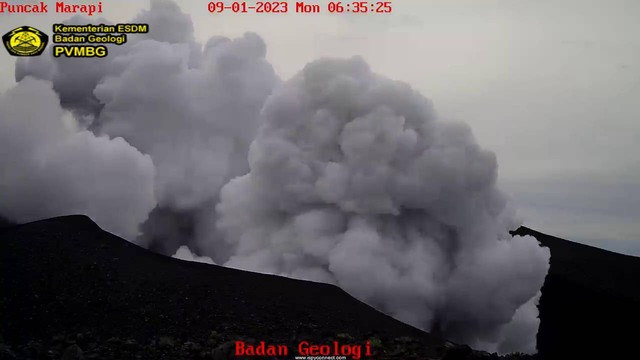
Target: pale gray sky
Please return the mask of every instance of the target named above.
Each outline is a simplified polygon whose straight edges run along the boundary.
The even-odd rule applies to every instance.
[[[640,256],[640,163],[636,143],[640,136],[640,36],[640,0],[395,0],[393,14],[278,14],[208,14],[205,0],[180,0],[182,10],[192,15],[197,38],[203,42],[213,35],[237,36],[246,31],[258,32],[268,45],[268,58],[282,79],[289,78],[310,61],[323,56],[338,57],[363,56],[376,72],[407,82],[431,99],[442,118],[462,120],[472,127],[480,144],[498,154],[501,186],[514,198],[526,225],[540,231]],[[29,24],[47,32],[53,22],[64,20],[66,16],[0,14],[0,31],[4,33],[14,27]],[[116,22],[129,20],[140,9],[148,7],[148,1],[106,0],[104,17]],[[0,89],[4,92],[13,82],[13,59],[3,50],[0,54]]]

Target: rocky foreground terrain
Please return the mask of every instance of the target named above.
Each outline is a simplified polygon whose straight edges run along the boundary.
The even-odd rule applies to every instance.
[[[622,330],[639,320],[640,298],[636,280],[640,272],[640,260],[550,237],[526,228],[519,229],[514,235],[533,235],[552,251],[552,267],[544,287],[540,306],[541,326],[538,338],[540,354],[533,356],[514,354],[503,357],[478,351],[440,339],[384,315],[334,286],[178,260],[150,252],[102,230],[86,216],[67,216],[16,226],[5,226],[0,231],[0,359],[240,359],[232,354],[237,340],[256,345],[261,341],[287,345],[291,352],[288,357],[261,357],[293,359],[300,340],[314,343],[369,344],[372,352],[370,359],[573,359],[582,354],[631,354],[635,347],[635,342],[626,342],[639,333]]]
[[[543,287],[539,308],[541,321],[537,338],[537,344],[540,357],[546,359],[640,359],[640,268],[640,258],[616,253],[547,235],[522,226],[513,235],[529,235],[535,237],[542,245],[551,248],[551,266]]]

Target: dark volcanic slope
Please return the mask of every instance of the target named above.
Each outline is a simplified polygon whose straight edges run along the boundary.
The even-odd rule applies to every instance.
[[[434,352],[414,349],[439,349],[442,343],[426,334],[378,312],[333,286],[177,260],[147,251],[102,230],[86,216],[69,216],[0,229],[0,339],[22,352],[41,353],[36,358],[59,358],[59,354],[47,354],[47,350],[58,340],[58,350],[68,346],[69,336],[84,335],[78,342],[96,358],[132,358],[129,348],[142,358],[192,358],[194,351],[179,357],[174,355],[185,349],[219,348],[226,341],[247,338],[291,344],[304,339],[321,342],[348,334],[359,340],[374,337],[393,344],[407,336],[420,340],[411,342],[414,356],[380,350],[381,358],[405,359],[434,357]],[[553,237],[521,227],[513,235],[532,235],[551,250],[551,269],[542,291],[538,345],[541,357],[547,359],[575,359],[597,354],[632,356],[639,353],[640,295],[640,259],[603,250]],[[214,359],[223,358],[215,351],[198,351]],[[162,348],[162,336],[177,344]],[[148,344],[142,350],[131,345],[132,340],[141,345]],[[0,343],[0,359],[5,348]],[[70,335],[61,341],[59,334]],[[35,345],[23,345],[35,341]]]
[[[607,358],[613,359],[614,354],[627,356],[624,358],[640,358],[640,268],[640,258],[620,254],[546,235],[522,226],[513,235],[532,235],[551,251],[551,267],[542,290],[542,295],[539,307],[541,323],[538,334],[538,347],[540,355],[550,359],[574,358],[579,355],[607,354]]]
[[[15,224],[6,219],[1,216],[0,217],[0,229],[8,227],[15,225]]]
[[[213,329],[225,340],[237,340],[239,336],[269,341],[292,341],[296,339],[309,339],[319,341],[344,333],[357,339],[365,339],[373,333],[379,339],[413,336],[426,344],[432,341],[427,334],[393,319],[356,300],[335,286],[242,271],[204,264],[182,261],[152,253],[102,230],[85,216],[68,216],[17,226],[0,231],[0,330],[5,341],[15,347],[33,340],[45,342],[59,334],[90,333],[103,340],[112,337],[135,340],[138,344],[146,344],[165,335],[181,343],[186,341],[206,344]]]

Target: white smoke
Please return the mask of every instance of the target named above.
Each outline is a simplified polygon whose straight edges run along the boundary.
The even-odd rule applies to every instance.
[[[250,150],[250,173],[232,181],[223,188],[218,226],[234,251],[226,266],[335,283],[357,297],[405,321],[426,329],[437,329],[452,338],[491,350],[535,352],[535,336],[538,324],[535,310],[535,297],[541,287],[548,269],[549,253],[532,238],[511,238],[507,232],[517,226],[504,196],[495,187],[497,167],[495,156],[476,145],[468,127],[462,124],[437,121],[429,101],[406,85],[373,74],[363,60],[357,57],[349,60],[320,60],[312,63],[269,98],[262,111],[262,127]]]
[[[133,45],[128,53],[112,58],[113,65],[121,70],[116,76],[105,76],[93,92],[104,106],[98,119],[101,132],[114,136],[122,136],[140,150],[151,155],[157,168],[157,191],[161,205],[179,209],[190,209],[216,197],[221,187],[231,178],[247,171],[247,149],[256,132],[258,112],[277,81],[272,68],[264,59],[266,47],[259,37],[253,34],[247,34],[240,39],[211,42],[206,46],[199,67],[189,68],[190,53],[184,44],[174,44],[145,40]]]
[[[162,251],[171,252],[180,244],[195,246],[191,228],[197,227],[197,214],[215,206],[222,186],[231,179],[248,171],[247,155],[249,144],[256,134],[258,114],[266,98],[279,82],[270,64],[265,60],[266,46],[257,35],[249,33],[238,39],[213,38],[205,46],[194,67],[193,53],[187,45],[145,40],[131,46],[130,52],[112,58],[113,68],[119,70],[114,74],[105,76],[93,92],[103,105],[94,127],[95,131],[113,136],[121,136],[141,151],[151,155],[157,170],[156,191],[161,210],[154,212],[145,226],[145,242],[154,242]],[[179,242],[157,233],[154,228],[163,227],[186,218],[189,225],[186,232],[175,229],[167,229],[171,234],[182,234]]]
[[[60,101],[48,82],[27,78],[0,97],[0,180],[0,215],[16,222],[26,222],[54,216],[73,214],[86,214],[106,229],[119,235],[134,238],[138,235],[138,225],[147,219],[148,214],[156,205],[153,189],[155,171],[150,157],[142,154],[121,138],[97,137],[89,131],[77,131],[75,122],[60,106]]]
[[[149,24],[150,32],[143,35],[129,34],[125,46],[109,46],[109,56],[98,60],[82,58],[54,58],[49,50],[40,57],[20,58],[16,65],[16,80],[20,81],[26,76],[31,76],[52,81],[54,85],[54,89],[60,96],[63,107],[72,111],[82,126],[90,126],[102,107],[102,103],[96,98],[93,92],[97,85],[109,71],[113,71],[111,61],[115,56],[130,51],[130,45],[146,39],[175,44],[185,44],[194,54],[193,59],[197,58],[199,46],[194,40],[193,25],[189,15],[182,12],[175,2],[168,0],[152,0],[149,10],[144,10],[130,22],[135,23],[144,23]],[[63,23],[67,25],[103,24],[110,25],[115,23],[103,18],[94,18],[81,15],[76,15]]]
[[[198,262],[210,264],[215,264],[213,260],[209,257],[203,256],[198,256],[191,252],[187,245],[182,245],[184,246],[179,247],[175,254],[172,257],[182,260],[194,262]]]
[[[16,77],[18,81],[29,75],[52,81],[54,88],[60,95],[62,105],[73,112],[81,125],[100,135],[123,138],[142,152],[150,155],[156,168],[155,191],[159,204],[143,227],[144,235],[136,241],[172,255],[181,243],[197,248],[193,236],[200,212],[210,212],[217,201],[220,188],[232,178],[248,171],[247,150],[258,129],[258,114],[266,98],[280,82],[272,67],[266,60],[266,43],[257,35],[250,32],[237,39],[213,37],[203,46],[194,41],[192,20],[173,1],[151,1],[151,8],[142,12],[132,22],[149,24],[149,35],[130,35],[124,46],[111,46],[109,56],[100,60],[55,58],[50,57],[23,59],[17,62]],[[81,17],[75,17],[66,24],[88,24],[91,20]]]
[[[162,42],[173,43],[185,43],[192,44],[195,42],[194,31],[194,27],[190,16],[182,11],[176,2],[169,0],[154,0],[150,2],[150,9],[141,11],[132,21],[132,23],[144,24],[148,24],[152,30],[148,34],[146,38]]]
[[[51,51],[45,51],[42,55],[37,57],[19,58],[16,64],[15,73],[16,81],[19,82],[27,76],[53,82],[53,88],[60,98],[60,102],[63,107],[73,113],[82,129],[89,126],[100,109],[101,105],[93,94],[93,90],[103,76],[109,58],[102,59],[100,66],[96,66],[95,60],[83,58],[53,58]],[[64,23],[70,25],[85,25],[91,23],[93,19],[83,16],[75,16]],[[110,54],[124,50],[120,47],[110,47]],[[106,19],[98,18],[98,23],[111,24]]]
[[[479,147],[465,124],[438,121],[429,101],[406,85],[375,75],[361,58],[315,61],[283,85],[266,59],[266,45],[259,36],[250,32],[235,40],[214,36],[203,47],[194,40],[192,20],[171,1],[155,1],[132,22],[150,23],[149,35],[130,35],[128,44],[110,48],[109,57],[99,60],[44,57],[19,60],[15,69],[18,86],[7,94],[0,110],[0,170],[0,215],[18,221],[78,212],[91,216],[99,225],[134,240],[141,229],[137,242],[174,257],[337,284],[358,298],[408,323],[490,351],[534,351],[538,324],[536,304],[548,267],[549,253],[530,237],[511,238],[507,231],[519,226],[505,196],[496,188],[497,164],[494,154]],[[34,109],[15,99],[18,94],[42,98]],[[67,23],[88,24],[91,20],[78,17]],[[66,116],[60,106],[75,116]]]

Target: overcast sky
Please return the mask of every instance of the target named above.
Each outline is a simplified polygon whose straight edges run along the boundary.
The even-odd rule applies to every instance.
[[[407,82],[432,100],[441,118],[465,121],[472,127],[480,143],[498,155],[501,186],[512,196],[527,226],[543,232],[625,253],[640,255],[640,164],[636,143],[640,136],[640,0],[395,0],[392,14],[294,14],[282,15],[225,13],[209,14],[204,0],[180,0],[183,11],[192,15],[197,38],[204,41],[213,35],[237,36],[247,31],[258,32],[267,42],[269,59],[280,76],[286,80],[311,60],[324,56],[337,57],[363,56],[376,72]],[[0,33],[17,26],[31,25],[48,32],[52,23],[67,18],[53,15],[0,15]],[[118,23],[128,20],[140,9],[148,7],[148,1],[103,0],[106,18]],[[13,59],[3,50],[0,54],[0,90],[4,90],[13,84]]]

